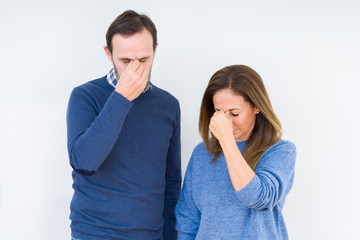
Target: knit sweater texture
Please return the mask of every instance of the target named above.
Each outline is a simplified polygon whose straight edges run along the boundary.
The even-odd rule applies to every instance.
[[[165,91],[153,85],[151,91],[142,94],[131,102],[115,91],[104,76],[75,88],[70,97],[67,114],[68,148],[70,163],[74,169],[72,173],[74,194],[71,203],[71,223],[72,237],[84,240],[103,239],[160,239],[171,240],[176,238],[174,209],[180,192],[181,182],[180,141],[180,110],[178,100]]]
[[[287,195],[293,185],[296,150],[293,143],[286,141],[281,141],[267,149],[260,159],[255,169],[255,176],[241,191],[235,191],[232,184],[224,156],[222,153],[215,163],[210,163],[214,155],[208,153],[204,143],[201,143],[195,147],[187,168],[183,188],[176,209],[178,240],[223,240],[287,240],[288,236],[284,220],[281,212]],[[246,142],[237,142],[240,152],[244,150]]]

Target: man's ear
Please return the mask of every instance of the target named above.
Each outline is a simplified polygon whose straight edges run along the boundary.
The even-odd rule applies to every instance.
[[[111,63],[112,61],[112,55],[108,48],[106,47],[108,46],[104,46],[104,49],[108,58]]]

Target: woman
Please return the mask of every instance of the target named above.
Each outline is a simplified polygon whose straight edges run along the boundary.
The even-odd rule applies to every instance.
[[[249,67],[241,65],[233,65],[219,70],[212,76],[203,96],[201,107],[199,125],[199,131],[204,142],[195,147],[187,168],[183,188],[176,209],[178,240],[189,239],[207,240],[214,239],[270,239],[288,239],[285,223],[281,212],[287,195],[293,185],[296,152],[295,147],[291,142],[281,140],[281,125],[273,110],[267,93],[261,78],[254,70]]]

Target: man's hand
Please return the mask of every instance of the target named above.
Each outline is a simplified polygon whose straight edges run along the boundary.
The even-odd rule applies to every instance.
[[[149,75],[149,70],[145,70],[143,65],[137,60],[132,60],[121,74],[121,75],[115,88],[115,90],[130,101],[132,101],[138,97],[143,91],[148,81]]]
[[[209,128],[214,137],[216,137],[220,143],[224,143],[225,141],[232,140],[234,139],[231,119],[224,112],[218,111],[213,114],[213,115],[210,121],[210,123]]]

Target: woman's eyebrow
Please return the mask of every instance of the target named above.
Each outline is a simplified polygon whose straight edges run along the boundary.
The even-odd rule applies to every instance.
[[[227,111],[240,110],[242,109],[239,108],[233,108],[226,110]],[[220,109],[216,108],[213,109],[217,111],[217,110],[221,110]]]

